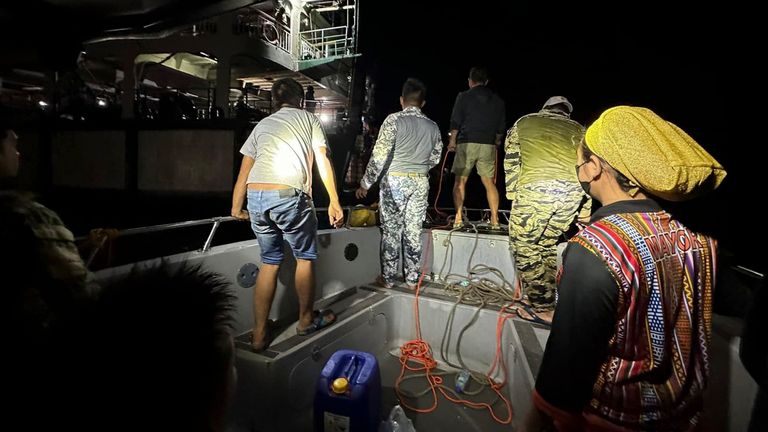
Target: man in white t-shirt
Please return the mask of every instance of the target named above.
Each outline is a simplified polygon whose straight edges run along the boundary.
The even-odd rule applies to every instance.
[[[261,351],[267,348],[272,338],[266,325],[277,284],[277,276],[283,257],[283,238],[288,242],[296,259],[295,285],[300,307],[297,331],[298,335],[306,335],[333,323],[337,317],[331,311],[323,312],[313,311],[314,287],[314,275],[312,263],[317,257],[316,235],[317,221],[311,197],[312,167],[316,157],[321,178],[330,198],[328,214],[330,223],[337,228],[343,221],[343,212],[340,205],[326,137],[316,116],[300,108],[304,92],[302,86],[290,77],[276,81],[272,88],[272,98],[279,110],[258,123],[240,150],[243,155],[242,165],[233,191],[232,216],[244,220],[250,220],[260,246],[262,264],[257,279],[254,292],[255,323],[252,336],[253,351]],[[242,208],[246,192],[248,198],[247,211]]]

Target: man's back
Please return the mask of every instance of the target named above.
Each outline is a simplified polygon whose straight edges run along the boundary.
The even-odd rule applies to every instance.
[[[317,116],[300,109],[291,107],[284,107],[257,124],[241,149],[241,153],[254,158],[254,164],[248,177],[248,183],[271,183],[288,185],[311,195],[312,169],[314,158],[313,148],[328,146]]]
[[[506,128],[505,103],[486,86],[489,80],[487,69],[480,67],[472,67],[467,82],[470,90],[460,93],[456,98],[451,116],[448,150],[456,152],[451,171],[455,176],[453,191],[455,210],[454,228],[463,225],[463,205],[468,177],[475,167],[485,189],[490,211],[490,222],[492,229],[499,229],[498,213],[499,197],[495,182],[497,171],[497,149]]]
[[[550,114],[535,113],[523,117],[516,122],[517,135],[520,146],[521,162],[522,166],[519,183],[521,185],[547,180],[563,180],[578,183],[574,168],[577,158],[577,147],[583,133],[583,127],[578,123],[563,116]]]
[[[460,93],[457,97],[451,120],[451,129],[459,129],[457,143],[465,143],[496,144],[496,134],[503,135],[505,127],[505,106],[503,100],[484,85],[479,85]]]
[[[397,113],[390,115],[386,121],[394,122],[394,128],[381,129],[383,134],[394,129],[394,150],[391,163],[388,172],[427,173],[432,166],[430,158],[436,143],[440,141],[440,132],[436,123],[424,115],[419,108],[409,107]]]

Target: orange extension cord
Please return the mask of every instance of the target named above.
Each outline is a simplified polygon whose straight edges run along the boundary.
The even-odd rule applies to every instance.
[[[444,172],[444,168],[447,161],[448,155],[451,152],[445,151],[442,164],[441,164],[439,181],[438,185],[438,189],[437,193],[435,197],[434,206],[433,206],[435,211],[438,215],[447,219],[449,215],[446,213],[441,211],[438,207],[438,202],[442,189],[443,180]],[[446,227],[450,225],[450,221],[446,226]]]
[[[496,351],[494,361],[486,375],[491,388],[504,402],[508,413],[504,420],[498,418],[490,404],[454,398],[441,387],[443,380],[440,376],[432,375],[432,371],[437,365],[432,353],[432,349],[427,342],[422,339],[421,334],[419,310],[419,299],[420,289],[427,269],[422,266],[422,272],[416,287],[414,309],[416,332],[416,339],[407,342],[402,345],[400,358],[401,372],[396,382],[395,390],[403,406],[412,411],[420,413],[428,413],[434,411],[438,403],[437,390],[449,401],[476,409],[487,409],[495,421],[504,425],[512,423],[513,411],[510,403],[500,391],[507,381],[507,371],[505,363],[502,359],[503,355],[501,344],[501,338],[506,320],[512,317],[510,305],[506,305],[500,309],[496,330]],[[407,404],[400,389],[400,385],[405,375],[406,370],[414,372],[423,372],[427,378],[433,397],[433,404],[428,408],[416,408]],[[504,377],[501,383],[496,382],[491,378],[500,367]],[[431,235],[427,247],[431,246]],[[426,258],[422,262],[427,263]],[[414,367],[412,363],[418,364]]]

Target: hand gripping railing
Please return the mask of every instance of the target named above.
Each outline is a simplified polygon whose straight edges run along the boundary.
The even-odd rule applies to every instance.
[[[227,222],[237,220],[235,217],[228,216],[226,217],[219,217],[155,225],[126,229],[114,232],[112,238],[122,237],[159,232],[202,225],[213,224],[213,225],[200,252],[207,252],[210,248],[217,230],[222,222]],[[99,240],[86,261],[86,266],[89,266],[99,251],[106,243],[107,236]],[[88,239],[87,235],[76,238],[76,242],[82,242]]]

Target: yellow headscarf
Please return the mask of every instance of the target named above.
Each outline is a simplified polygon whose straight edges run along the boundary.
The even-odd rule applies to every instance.
[[[624,106],[617,106],[604,111],[598,119],[587,129],[585,139],[588,148],[644,190],[663,199],[671,201],[681,201],[716,188],[726,176],[726,170],[694,140],[679,127],[663,119],[647,108]]]

